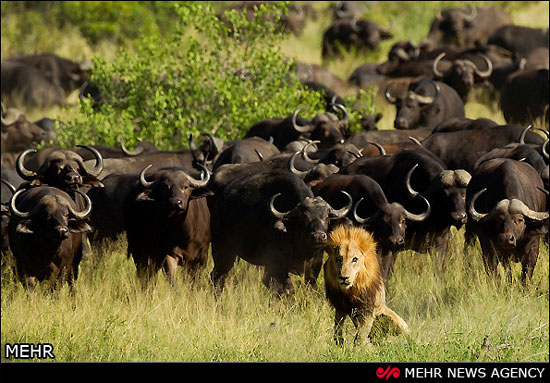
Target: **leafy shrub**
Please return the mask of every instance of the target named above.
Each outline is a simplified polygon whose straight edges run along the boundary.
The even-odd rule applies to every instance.
[[[209,132],[225,139],[241,138],[252,125],[264,118],[289,116],[298,106],[307,106],[304,115],[310,117],[324,110],[321,94],[307,90],[296,79],[291,69],[292,62],[284,57],[276,43],[282,38],[276,31],[279,20],[288,5],[284,2],[260,6],[253,22],[246,21],[244,13],[226,11],[226,17],[234,27],[232,31],[218,19],[212,5],[185,2],[172,4],[173,10],[178,16],[178,22],[171,35],[163,40],[157,35],[149,35],[138,43],[133,54],[123,49],[112,63],[96,57],[94,71],[91,80],[99,89],[107,101],[94,109],[88,100],[83,101],[75,119],[62,129],[59,134],[62,145],[71,145],[77,142],[114,145],[122,135],[127,143],[135,143],[137,139],[147,139],[164,148],[178,148],[186,143],[189,133]],[[265,17],[268,13],[273,19]]]

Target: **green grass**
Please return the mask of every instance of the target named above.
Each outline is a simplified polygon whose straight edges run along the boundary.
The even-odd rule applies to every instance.
[[[344,329],[345,345],[338,348],[333,341],[333,310],[324,296],[324,280],[321,272],[316,289],[307,287],[299,277],[292,276],[297,291],[293,299],[275,299],[261,283],[262,270],[242,261],[237,263],[220,298],[215,300],[209,278],[213,266],[212,259],[194,284],[183,272],[179,273],[175,289],[170,287],[161,273],[155,285],[143,292],[138,284],[132,259],[127,259],[124,240],[109,244],[101,257],[97,249],[80,264],[80,277],[72,294],[66,285],[53,294],[43,285],[31,293],[14,281],[10,270],[3,268],[1,286],[1,344],[19,342],[52,343],[57,361],[267,361],[272,362],[317,361],[549,361],[549,263],[548,246],[542,245],[532,285],[524,290],[519,281],[520,264],[513,264],[514,283],[494,282],[485,274],[478,245],[463,253],[463,234],[462,230],[454,235],[447,269],[441,272],[430,255],[407,252],[399,254],[388,288],[388,305],[407,321],[412,331],[410,337],[391,335],[376,338],[372,347],[353,346],[353,326],[348,319]],[[91,59],[95,54],[112,61],[119,47],[110,40],[93,46],[79,34],[34,23],[32,32],[12,39],[21,24],[20,15],[2,14],[2,60],[11,55],[46,50],[70,57]],[[328,68],[345,80],[353,70],[367,60],[381,62],[393,41],[412,38],[417,43],[427,32],[426,20],[430,20],[442,3],[407,3],[405,13],[401,5],[378,2],[372,9],[372,18],[383,26],[393,19],[396,39],[383,44],[379,51],[366,55],[349,54],[327,63]],[[321,36],[331,19],[321,14],[317,22],[308,24],[302,37],[287,37],[281,46],[285,53],[307,63],[321,64]],[[519,24],[548,28],[548,2],[510,2],[514,20]],[[466,105],[466,117],[487,117],[504,124],[504,119],[494,102],[484,102],[483,94],[476,93],[474,99]],[[67,107],[31,112],[28,117],[37,119],[46,115],[68,121],[74,117],[77,97],[73,93]],[[376,108],[385,115],[379,125],[383,129],[392,129],[395,109],[378,96]],[[321,11],[329,5],[327,1],[315,5]]]
[[[548,361],[548,290],[548,248],[543,244],[532,285],[524,290],[519,282],[520,266],[515,264],[513,284],[491,280],[485,273],[478,247],[471,248],[465,256],[462,252],[462,232],[457,232],[453,241],[447,268],[442,272],[429,255],[407,252],[399,254],[394,274],[389,284],[388,305],[407,321],[412,331],[409,337],[398,335],[376,336],[372,347],[352,345],[354,330],[350,320],[345,323],[345,347],[337,347],[333,341],[333,310],[324,296],[324,280],[321,274],[316,288],[307,287],[299,277],[292,276],[297,291],[293,298],[277,299],[261,284],[262,270],[241,260],[232,271],[222,296],[216,301],[208,275],[213,266],[211,260],[194,283],[182,270],[178,275],[176,286],[171,287],[160,272],[155,284],[143,291],[139,285],[132,260],[125,257],[125,240],[113,244],[101,258],[96,251],[81,263],[81,274],[73,294],[66,285],[52,295],[45,285],[29,293],[13,280],[9,271],[2,276],[2,322],[1,343],[52,343],[57,361],[256,361],[279,362],[318,361]],[[487,335],[490,345],[482,346]]]

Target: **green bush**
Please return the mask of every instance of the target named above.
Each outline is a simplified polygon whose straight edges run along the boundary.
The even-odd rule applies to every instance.
[[[299,106],[305,106],[304,116],[313,118],[314,114],[324,111],[321,94],[307,90],[296,79],[291,69],[292,62],[284,57],[277,44],[281,37],[277,31],[277,24],[287,5],[283,2],[260,7],[253,22],[247,22],[243,15],[231,10],[225,14],[235,28],[232,32],[217,17],[211,4],[184,2],[172,4],[173,10],[178,16],[178,22],[171,35],[163,39],[154,34],[140,40],[132,54],[123,49],[112,63],[96,57],[94,72],[91,79],[105,97],[106,102],[94,109],[88,101],[81,102],[81,107],[74,120],[61,130],[59,135],[62,145],[70,145],[79,142],[114,145],[121,136],[131,145],[138,139],[152,140],[160,147],[169,149],[182,147],[186,142],[189,133],[209,132],[225,139],[241,138],[254,123],[269,117],[286,117]],[[276,17],[271,21],[264,17],[267,13]]]

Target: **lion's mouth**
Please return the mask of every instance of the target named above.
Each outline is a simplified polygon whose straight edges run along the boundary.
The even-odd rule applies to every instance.
[[[351,283],[349,282],[343,281],[339,284],[343,286],[347,286],[346,287],[351,285]]]

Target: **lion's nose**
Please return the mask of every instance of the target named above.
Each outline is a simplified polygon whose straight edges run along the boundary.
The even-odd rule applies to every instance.
[[[346,282],[349,278],[349,276],[339,276],[339,278],[343,281],[341,282]]]

